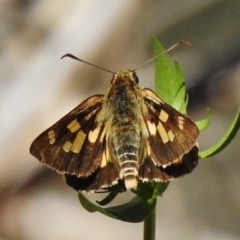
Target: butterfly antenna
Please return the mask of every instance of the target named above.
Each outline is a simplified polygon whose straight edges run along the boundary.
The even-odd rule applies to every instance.
[[[193,45],[189,42],[185,40],[181,40],[183,41],[180,41],[176,43],[169,48],[153,57],[140,65],[134,69],[132,70],[135,71],[144,65],[154,60],[159,57],[159,56],[172,50],[180,45],[184,45],[191,46]]]
[[[96,65],[85,61],[81,59],[80,59],[73,55],[69,53],[68,53],[64,55],[60,58],[62,59],[66,57],[69,57],[76,60],[87,64],[93,66],[97,68],[113,74],[115,74],[115,73],[111,71]]]

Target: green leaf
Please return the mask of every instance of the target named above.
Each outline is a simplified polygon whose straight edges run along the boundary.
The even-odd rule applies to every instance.
[[[169,182],[142,182],[140,181],[136,190],[133,189],[132,192],[136,194],[142,198],[146,200],[147,200],[159,197],[160,195],[161,197],[163,193],[167,188],[169,184]]]
[[[98,204],[102,206],[109,204],[109,203],[115,199],[115,198],[119,193],[119,191],[111,191],[103,200],[99,201],[97,201]]]
[[[83,207],[88,211],[92,213],[95,212],[99,212],[109,217],[123,221],[130,222],[141,222],[152,212],[155,207],[157,201],[157,197],[162,196],[163,192],[167,189],[169,182],[164,183],[162,182],[139,182],[138,188],[135,190],[131,190],[138,196],[136,196],[128,202],[124,204],[112,207],[104,208],[95,204],[91,202],[80,192],[78,193],[79,199]],[[107,200],[105,198],[103,201]],[[106,197],[109,197],[110,193],[109,195]]]
[[[99,212],[109,217],[120,220],[134,223],[141,222],[152,212],[156,205],[156,199],[151,199],[147,200],[147,201],[136,195],[133,199],[126,203],[121,205],[107,208],[103,208],[94,204],[87,199],[81,192],[78,192],[79,199],[83,207],[88,211],[92,213],[95,212]]]
[[[161,98],[177,110],[183,112],[181,113],[186,113],[186,104],[187,106],[186,92],[184,76],[183,72],[177,62],[173,62],[170,58],[167,53],[163,53],[164,49],[157,39],[153,38],[152,37],[152,41],[155,55],[162,53],[156,60],[155,69],[155,83],[156,91]]]
[[[176,94],[173,100],[173,104],[172,106],[177,110],[185,114],[186,114],[186,109],[188,101],[188,96],[187,98],[186,92],[185,79],[184,74],[180,66],[177,62],[174,62],[175,66],[175,73],[176,81],[175,86],[176,90]]]
[[[154,187],[154,192],[152,198],[156,198],[160,196],[162,197],[163,191],[164,193],[167,188],[169,184],[169,182],[152,182],[152,186]]]
[[[206,150],[200,152],[199,154],[200,158],[206,158],[212,156],[216,154],[222,150],[227,146],[228,146],[236,134],[240,127],[240,107],[238,111],[238,112],[233,122],[228,130],[220,140],[214,145]]]
[[[205,129],[209,126],[210,123],[211,111],[210,109],[207,109],[207,117],[205,119],[195,122],[195,123],[200,131],[201,131]]]

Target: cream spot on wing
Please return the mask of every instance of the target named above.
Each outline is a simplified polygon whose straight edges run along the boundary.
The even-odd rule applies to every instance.
[[[67,125],[67,127],[72,133],[78,131],[81,127],[78,121],[76,120],[78,119],[75,119]]]
[[[79,153],[85,140],[86,136],[86,135],[83,131],[79,131],[77,134],[77,135],[73,142],[71,149],[71,151],[75,153]]]
[[[146,157],[151,155],[151,150],[148,140],[144,145],[144,155],[145,159]]]
[[[104,152],[106,160],[106,162],[111,161],[110,157],[109,159],[110,152],[109,154],[109,149],[110,148],[106,147]]]
[[[103,140],[106,135],[106,127],[105,127],[102,132],[99,140],[102,142],[103,142]]]
[[[67,141],[66,141],[63,146],[63,150],[66,152],[69,152],[71,150],[72,144],[71,142]]]
[[[151,121],[147,121],[148,130],[149,130],[151,135],[155,135],[156,133],[156,128],[155,124],[150,122]]]
[[[56,141],[55,134],[54,130],[50,130],[48,133],[48,137],[50,141],[50,144],[52,144]]]
[[[88,138],[91,143],[95,143],[98,137],[100,131],[100,127],[95,128],[92,132],[91,130],[89,133]]]
[[[105,167],[107,165],[107,161],[106,154],[104,151],[103,153],[100,165],[101,168]]]
[[[184,118],[182,116],[178,116],[178,125],[181,130],[183,130]]]
[[[173,132],[171,131],[173,130],[169,130],[167,133],[168,137],[171,142],[173,141],[175,136]]]
[[[161,103],[165,104],[165,102],[151,90],[146,88],[142,89],[143,94],[145,97],[153,102],[157,103],[157,104]]]
[[[159,115],[159,119],[163,122],[167,122],[169,115],[168,113],[163,110],[162,109]]]
[[[161,122],[159,122],[157,128],[161,138],[164,144],[165,143],[169,141],[168,133],[167,135],[167,133]]]

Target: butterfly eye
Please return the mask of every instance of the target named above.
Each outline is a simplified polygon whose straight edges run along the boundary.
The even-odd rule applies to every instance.
[[[134,81],[138,84],[139,82],[139,80],[135,72],[133,72],[133,76],[132,76]]]

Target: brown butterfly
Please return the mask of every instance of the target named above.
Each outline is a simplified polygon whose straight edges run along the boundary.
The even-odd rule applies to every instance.
[[[198,162],[198,153],[197,140],[199,131],[195,123],[162,100],[155,92],[147,88],[139,88],[138,83],[138,78],[134,70],[121,70],[114,74],[110,87],[105,95],[95,95],[87,99],[60,120],[37,137],[30,147],[30,152],[43,163],[59,173],[64,174],[69,185],[77,190],[94,191],[102,189],[107,189],[122,182],[126,189],[133,189],[137,187],[139,181],[168,181],[191,172]],[[75,58],[71,55],[66,55]]]

